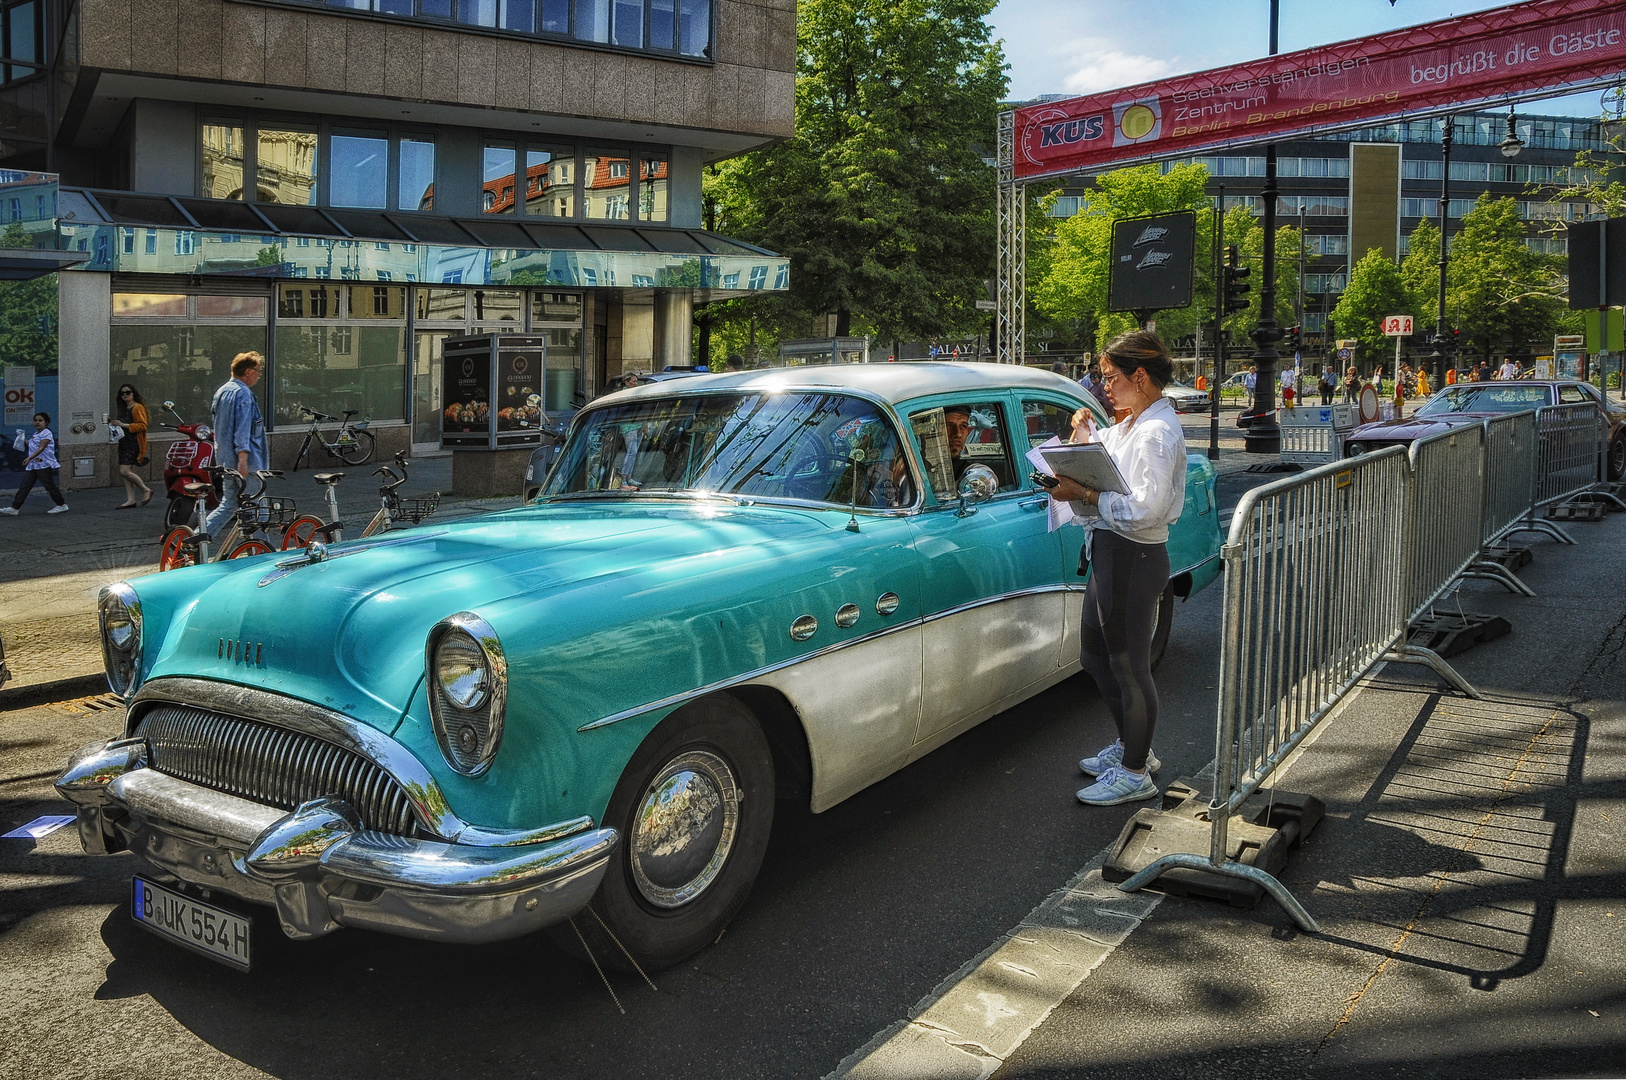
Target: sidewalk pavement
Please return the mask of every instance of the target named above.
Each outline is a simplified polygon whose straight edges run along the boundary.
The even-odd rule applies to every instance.
[[[1485,697],[1480,702],[1447,692],[1427,669],[1392,664],[1378,669],[1273,782],[1281,790],[1313,793],[1325,801],[1328,816],[1288,863],[1282,879],[1320,922],[1322,934],[1304,934],[1268,899],[1252,912],[1201,899],[1121,894],[1089,866],[1017,927],[832,1074],[853,1077],[1311,1077],[1620,1076],[1626,1073],[1626,635],[1626,613],[1618,584],[1626,573],[1626,513],[1568,526],[1576,547],[1529,536],[1536,560],[1519,572],[1537,597],[1513,596],[1488,581],[1473,581],[1439,606],[1504,615],[1514,630],[1449,660]]]
[[[142,509],[116,510],[125,495],[122,487],[64,491],[70,512],[49,516],[50,499],[37,487],[17,517],[0,517],[0,632],[12,678],[0,692],[0,707],[23,696],[42,700],[58,689],[65,697],[95,692],[103,668],[95,612],[96,599],[103,585],[155,572],[166,507],[163,490],[156,488],[152,502]],[[380,463],[345,468],[338,499],[350,535],[357,535],[377,510],[377,480],[370,474]],[[412,459],[408,482],[400,492],[414,498],[451,489],[451,456],[447,454]],[[305,470],[272,482],[270,491],[294,498],[300,510],[326,517],[322,489]],[[515,496],[474,500],[442,496],[439,510],[427,522],[437,523],[519,505]],[[4,505],[10,505],[10,493],[0,492]]]

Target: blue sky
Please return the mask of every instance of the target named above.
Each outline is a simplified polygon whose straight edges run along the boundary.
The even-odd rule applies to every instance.
[[[1002,0],[990,18],[997,37],[1004,39],[1013,99],[1031,98],[1046,93],[1082,94],[1254,59],[1268,53],[1269,0]],[[1399,0],[1392,7],[1388,0],[1280,0],[1279,45],[1283,53],[1502,6],[1506,0]],[[1532,113],[1593,116],[1599,113],[1599,91],[1520,106]]]

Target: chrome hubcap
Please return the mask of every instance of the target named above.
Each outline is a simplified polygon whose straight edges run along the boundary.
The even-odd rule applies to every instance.
[[[645,791],[632,825],[630,857],[633,878],[642,896],[657,907],[676,908],[693,900],[717,878],[729,855],[737,833],[741,795],[729,765],[720,756],[704,751],[687,751],[665,764]]]

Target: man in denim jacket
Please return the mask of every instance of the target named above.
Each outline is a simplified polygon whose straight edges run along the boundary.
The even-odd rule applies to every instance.
[[[231,365],[232,377],[214,393],[211,406],[213,416],[217,464],[236,470],[236,477],[228,473],[224,480],[220,505],[207,517],[206,530],[216,540],[229,525],[236,510],[244,479],[254,471],[268,468],[268,455],[264,421],[252,389],[262,374],[263,357],[255,351],[237,354]]]

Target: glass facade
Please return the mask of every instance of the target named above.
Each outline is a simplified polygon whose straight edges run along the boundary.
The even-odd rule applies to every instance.
[[[431,136],[402,136],[399,142],[398,188],[396,206],[398,210],[425,211],[432,209],[432,197],[435,169],[435,144]]]
[[[126,381],[135,386],[153,411],[163,400],[175,401],[177,411],[190,423],[207,417],[214,391],[230,377],[230,363],[240,352],[253,351],[266,355],[269,301],[263,297],[208,297],[171,294],[114,293],[110,331],[109,402],[116,400],[116,389]],[[254,391],[265,409],[264,381]]]
[[[234,124],[205,122],[201,132],[202,162],[202,196],[221,199],[242,199],[246,163],[243,127]]]
[[[0,83],[9,83],[29,78],[42,73],[44,69],[40,65],[44,56],[43,30],[46,21],[42,14],[42,0],[22,0],[22,2],[6,4],[0,8],[0,32],[3,32],[4,54],[7,59],[19,62],[0,65]]]
[[[261,127],[257,131],[256,178],[256,201],[294,205],[315,205],[317,201],[317,137],[314,131],[284,130]]]
[[[569,146],[532,146],[527,151],[527,164],[525,188],[525,215],[533,217],[564,219],[574,218],[576,205],[575,192],[576,168],[574,148]]]
[[[273,427],[299,426],[302,406],[336,415],[349,408],[374,421],[406,419],[406,288],[401,286],[311,286],[286,284],[279,286],[278,313],[271,370],[273,385],[271,423]]]
[[[590,220],[624,221],[629,217],[631,182],[630,156],[625,151],[600,150],[587,152],[582,165],[584,217]]]
[[[646,153],[640,156],[640,181],[638,199],[638,221],[664,224],[668,219],[669,160],[667,156]]]
[[[512,144],[489,144],[484,147],[482,160],[483,180],[482,211],[486,213],[512,213],[515,207],[516,169],[516,153]]]

